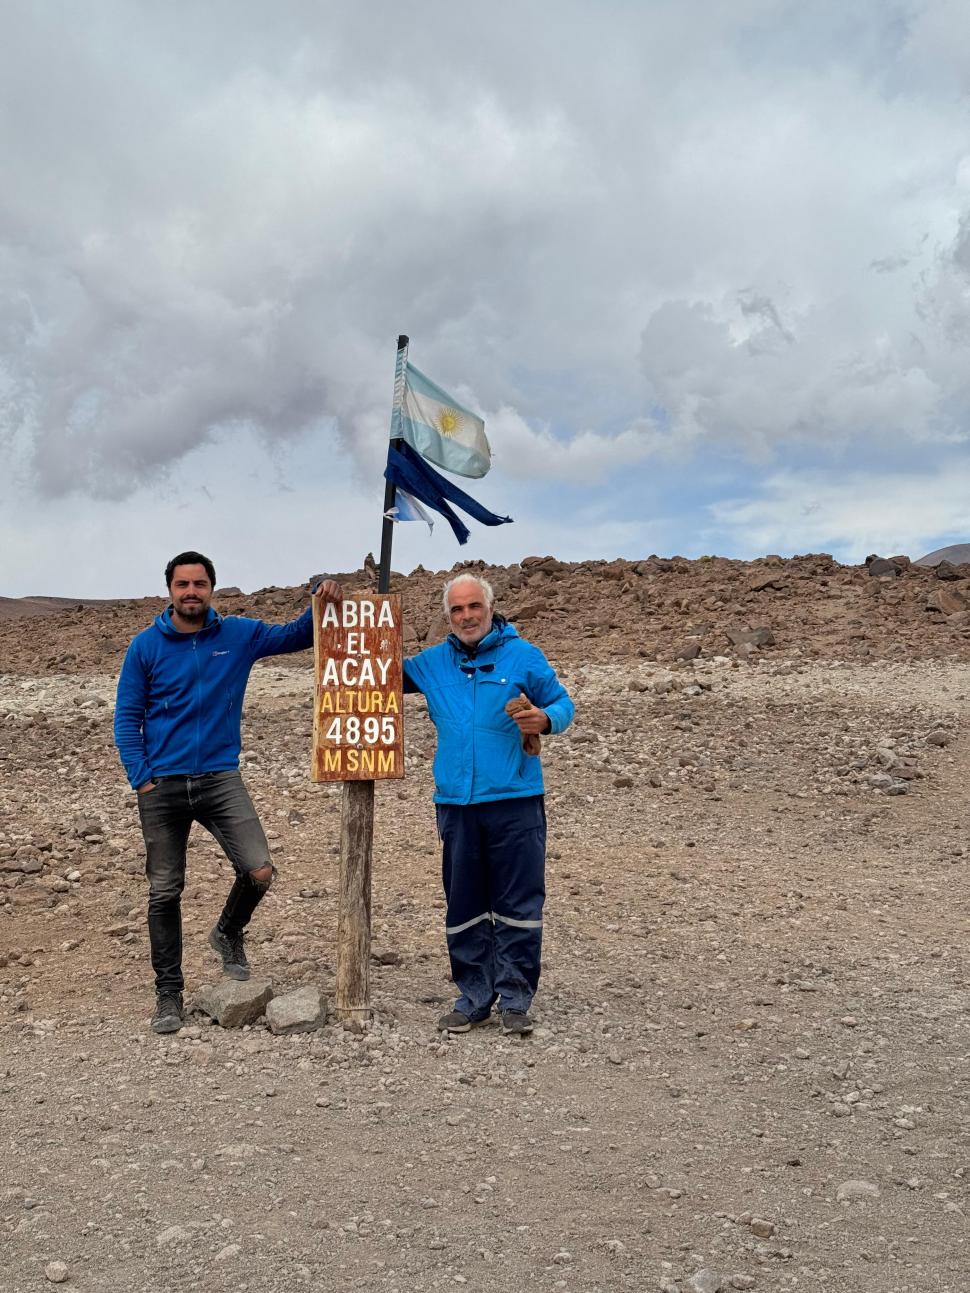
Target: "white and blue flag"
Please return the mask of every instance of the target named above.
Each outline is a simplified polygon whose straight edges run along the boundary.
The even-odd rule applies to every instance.
[[[385,517],[395,522],[424,521],[428,526],[429,534],[433,532],[434,522],[431,516],[418,500],[401,488],[397,488],[395,492],[395,505],[384,513]]]
[[[408,362],[406,368],[404,393],[400,407],[395,410],[396,423],[392,423],[392,437],[401,437],[426,460],[454,474],[469,477],[483,477],[490,468],[491,454],[482,419],[467,409]]]

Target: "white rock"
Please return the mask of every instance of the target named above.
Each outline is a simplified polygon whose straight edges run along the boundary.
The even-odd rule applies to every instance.
[[[874,1183],[860,1179],[852,1179],[842,1183],[837,1190],[836,1195],[837,1201],[849,1201],[870,1200],[880,1197],[879,1187]]]
[[[192,1237],[192,1232],[188,1227],[173,1225],[160,1232],[156,1238],[156,1243],[159,1248],[163,1248],[177,1245]]]
[[[702,1268],[689,1277],[684,1286],[687,1293],[718,1293],[723,1287],[723,1279],[719,1273],[710,1268]]]
[[[326,1023],[328,1011],[327,1002],[318,989],[312,986],[305,986],[294,991],[282,994],[274,998],[268,1003],[265,1013],[271,1031],[275,1034],[288,1034],[314,1031]]]

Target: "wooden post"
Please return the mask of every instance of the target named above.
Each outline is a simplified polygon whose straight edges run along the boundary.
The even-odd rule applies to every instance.
[[[371,940],[371,876],[373,839],[374,781],[344,781],[341,810],[340,882],[336,1000],[336,1010],[346,1027],[361,1029],[370,1018],[369,971]],[[403,394],[409,337],[400,335],[397,344],[391,437],[395,438]],[[389,592],[393,522],[386,515],[383,521],[378,589],[381,594]],[[395,486],[386,481],[384,513],[394,506]]]
[[[359,1031],[370,1019],[369,971],[371,938],[371,887],[373,832],[374,780],[347,782],[343,784],[341,816],[339,903],[336,993],[335,1010],[345,1026]]]

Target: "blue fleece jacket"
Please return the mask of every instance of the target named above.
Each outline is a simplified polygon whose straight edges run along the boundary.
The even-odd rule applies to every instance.
[[[574,704],[540,649],[520,638],[515,627],[496,616],[489,633],[471,653],[454,635],[404,661],[404,691],[424,693],[438,737],[434,764],[436,803],[467,804],[540,795],[544,790],[540,757],[524,754],[519,728],[504,711],[505,703],[523,693],[549,716],[552,734],[562,732],[574,718]]]
[[[272,625],[251,618],[222,617],[210,608],[204,626],[195,633],[180,633],[172,624],[170,607],[130,643],[119,678],[114,723],[115,740],[130,783],[136,789],[156,776],[197,774],[237,769],[241,743],[240,721],[245,690],[253,663],[259,658],[298,651],[313,645],[312,607],[285,625]]]

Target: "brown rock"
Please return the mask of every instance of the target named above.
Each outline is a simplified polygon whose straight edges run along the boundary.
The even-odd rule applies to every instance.
[[[937,579],[943,581],[953,581],[958,580],[962,577],[960,569],[945,559],[939,562],[935,569]]]
[[[540,614],[549,610],[549,603],[544,600],[536,600],[525,603],[510,610],[507,618],[514,623],[534,619]]]
[[[756,647],[771,646],[775,645],[775,639],[772,631],[767,625],[754,628],[730,628],[724,631],[734,647],[747,646]]]
[[[969,604],[961,592],[952,588],[939,588],[932,591],[927,597],[926,606],[927,611],[936,611],[948,616],[967,610]]]
[[[871,577],[886,577],[895,578],[901,574],[901,570],[892,559],[876,557],[867,561],[868,572]]]

